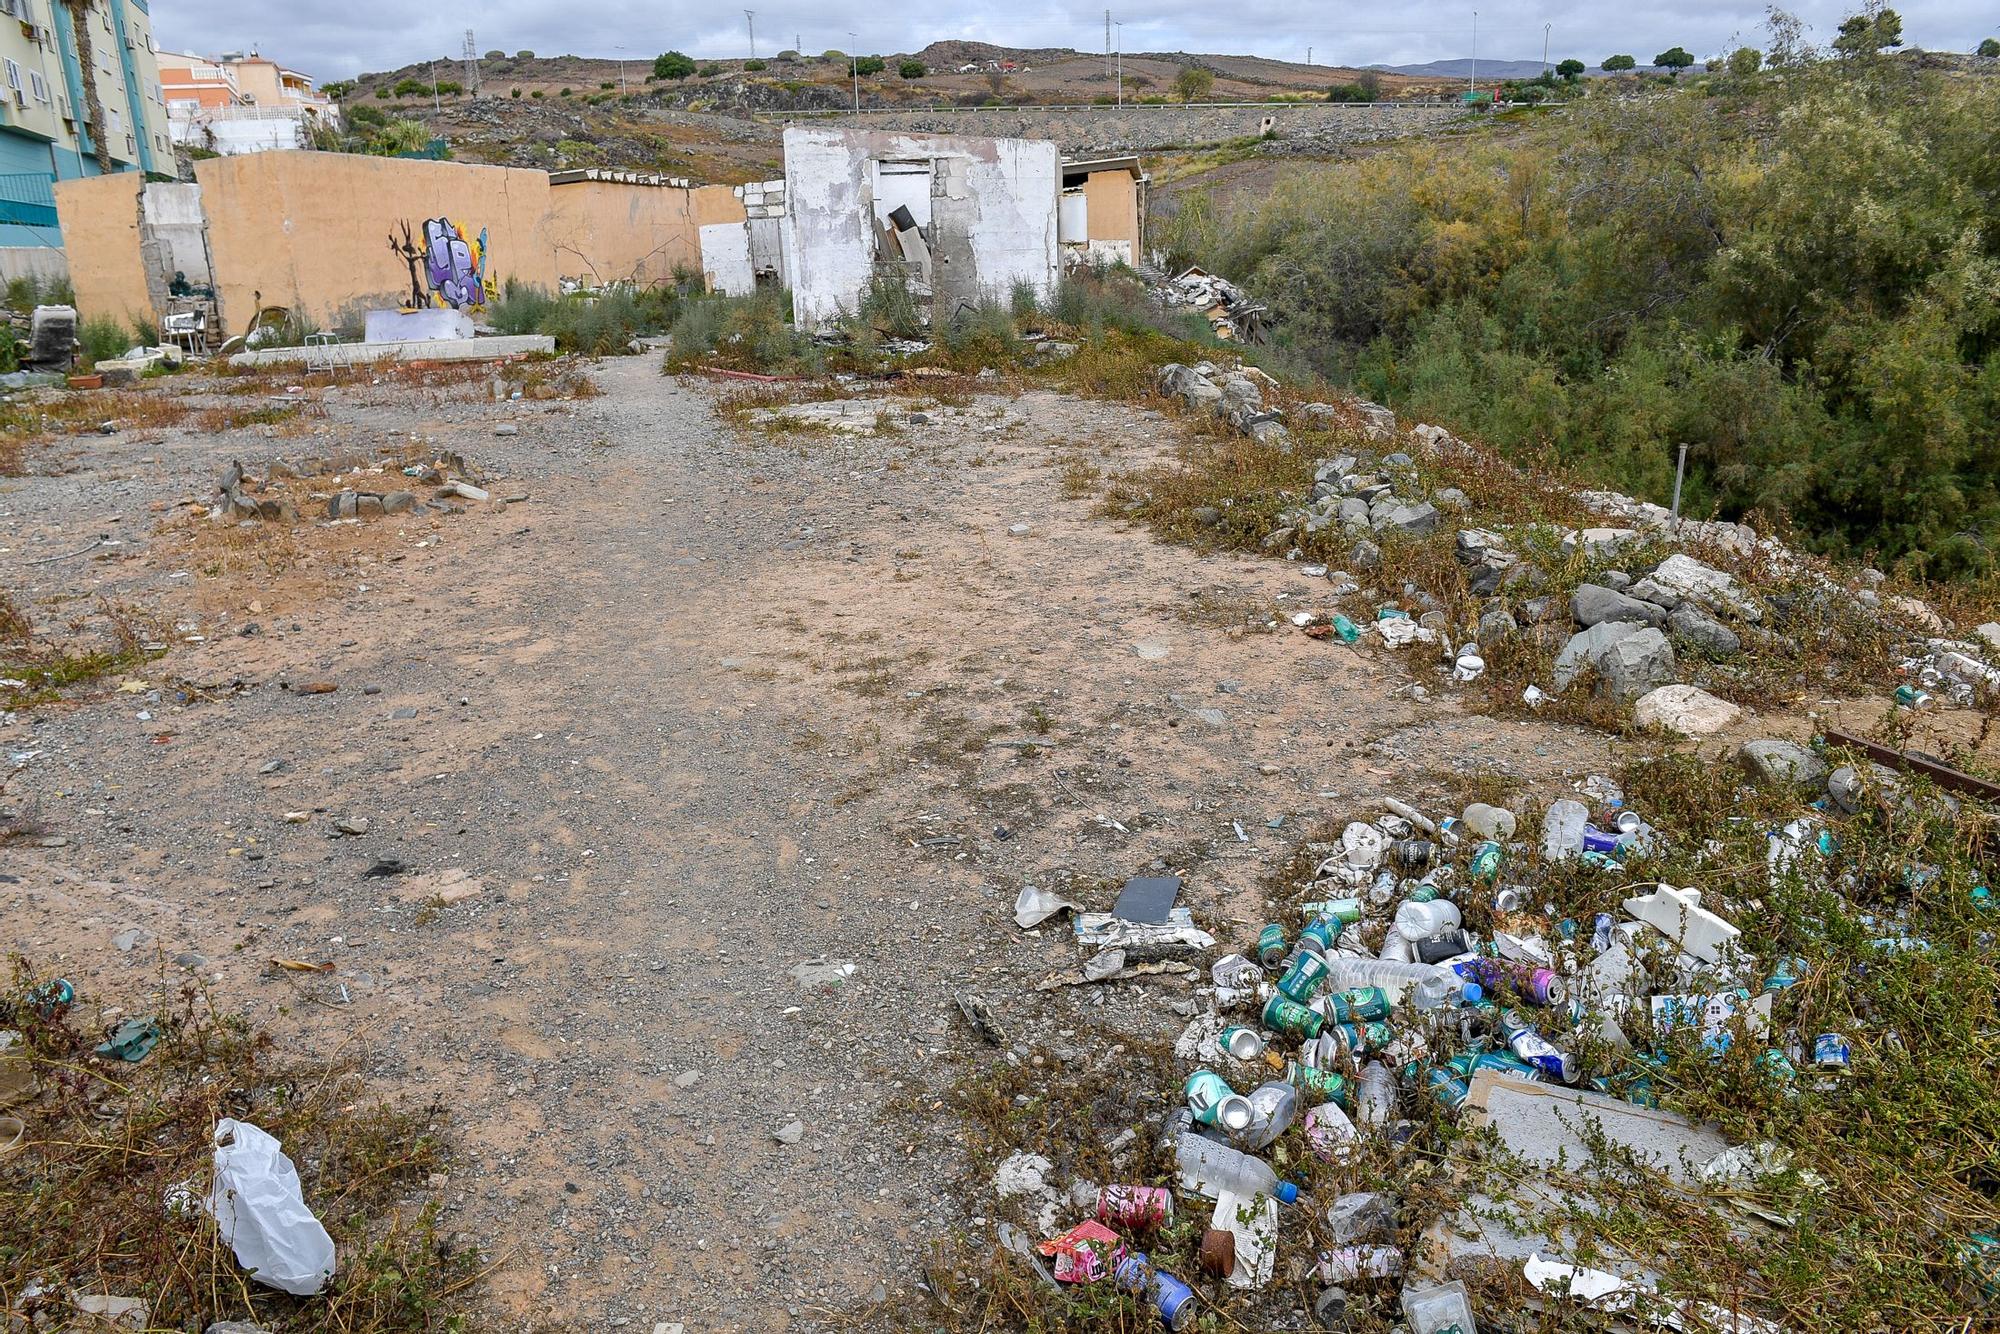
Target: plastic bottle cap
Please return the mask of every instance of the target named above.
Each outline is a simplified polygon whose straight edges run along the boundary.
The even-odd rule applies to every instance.
[[[1466,983],[1462,991],[1462,1001],[1467,1004],[1476,1004],[1484,998],[1484,989],[1479,983]]]
[[[1293,1204],[1299,1197],[1299,1188],[1294,1183],[1282,1181],[1275,1186],[1275,1196],[1282,1204]]]

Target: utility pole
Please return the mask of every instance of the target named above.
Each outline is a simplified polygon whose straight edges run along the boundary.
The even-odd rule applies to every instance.
[[[1549,40],[1552,23],[1545,23],[1544,61],[1543,78],[1547,78],[1549,71]]]
[[[1117,29],[1116,40],[1117,59],[1116,63],[1117,105],[1122,108],[1123,83],[1122,74],[1122,20],[1115,25]]]
[[[1104,12],[1105,24],[1105,44],[1106,72],[1110,74],[1113,70],[1112,49],[1112,22],[1111,11],[1108,7]]]
[[[434,112],[441,111],[441,95],[438,88],[438,62],[434,59],[432,63],[434,106]]]
[[[618,52],[619,76],[619,82],[621,94],[626,91],[626,47],[621,44],[613,48]]]
[[[1476,92],[1477,48],[1477,11],[1475,8],[1472,12],[1472,46],[1471,67],[1468,84],[1468,93]]]
[[[756,59],[754,32],[754,10],[744,9],[748,29],[749,47],[749,59]]]
[[[856,114],[860,112],[858,74],[858,35],[851,31],[846,34],[850,37],[850,61],[853,78],[853,106]]]
[[[1312,48],[1309,44],[1306,54],[1306,63],[1309,67],[1312,63]]]

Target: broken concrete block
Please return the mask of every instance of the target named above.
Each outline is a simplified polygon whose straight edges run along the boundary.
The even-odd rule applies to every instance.
[[[1677,663],[1671,646],[1659,630],[1648,628],[1620,638],[1599,654],[1596,661],[1603,688],[1616,703],[1623,704],[1632,702],[1656,687],[1674,682]]]
[[[381,499],[382,511],[385,515],[397,515],[412,511],[417,503],[413,493],[406,491],[394,491],[384,495]]]
[[[1622,906],[1628,915],[1653,927],[1678,944],[1683,952],[1705,963],[1720,963],[1724,953],[1740,936],[1740,930],[1718,916],[1700,907],[1700,892],[1696,889],[1657,884],[1651,893],[1625,899]]]
[[[1778,739],[1758,739],[1743,743],[1738,753],[1739,762],[1760,782],[1776,785],[1787,785],[1809,790],[1817,790],[1828,773],[1828,767],[1818,755],[1806,746]]]

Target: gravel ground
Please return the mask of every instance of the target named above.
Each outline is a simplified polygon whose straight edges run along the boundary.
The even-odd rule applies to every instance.
[[[4,799],[38,814],[46,834],[0,848],[10,894],[0,941],[109,1007],[140,1007],[159,978],[187,970],[297,1051],[356,1050],[375,1089],[434,1102],[460,1135],[462,1163],[437,1189],[451,1228],[509,1258],[480,1293],[482,1328],[811,1329],[911,1286],[915,1250],[986,1203],[968,1190],[940,1090],[987,1061],[1078,1062],[1077,1024],[1171,1036],[1181,983],[1033,991],[1034,982],[1079,960],[1065,930],[1017,931],[1010,910],[1022,883],[1052,884],[1101,909],[1124,877],[1158,865],[1188,878],[1185,901],[1217,937],[1246,936],[1264,914],[1259,884],[1314,820],[1479,767],[1534,785],[1604,765],[1604,738],[1412,701],[1395,660],[1284,634],[1228,633],[1234,609],[1322,605],[1327,586],[1276,563],[1168,548],[1064,495],[1056,462],[1079,453],[1109,471],[1159,458],[1174,428],[1150,411],[1041,393],[983,397],[881,436],[748,433],[723,425],[710,390],[631,357],[596,367],[602,398],[552,403],[493,402],[484,385],[307,387],[327,415],[290,428],[81,437],[0,496],[0,555],[16,598],[51,620],[100,597],[164,617],[173,647],[138,673],[8,718],[0,739],[17,768]],[[210,493],[223,464],[415,437],[458,450],[520,502],[369,522],[246,531],[175,520],[175,501]],[[950,999],[967,986],[991,1000],[1015,1041],[1011,1052],[981,1044]],[[815,958],[854,964],[845,981],[811,988],[793,970]],[[336,964],[326,975],[274,973],[273,956]],[[120,544],[40,565],[104,532]],[[364,877],[385,856],[408,863],[405,876]]]

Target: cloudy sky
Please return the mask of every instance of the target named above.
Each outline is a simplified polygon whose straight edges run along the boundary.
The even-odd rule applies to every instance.
[[[539,54],[646,57],[669,47],[709,58],[747,55],[745,24],[739,8],[662,4],[657,0],[486,0],[478,6],[427,6],[403,0],[348,0],[310,5],[274,4],[267,0],[151,0],[157,36],[163,47],[209,52],[253,46],[324,81],[459,53],[465,28],[472,25],[480,51],[532,49]],[[1353,8],[1288,0],[1158,0],[1142,7],[1114,8],[1126,50],[1233,53],[1303,60],[1310,45],[1315,64],[1416,63],[1471,54],[1474,6],[1428,2],[1356,15]],[[766,54],[801,41],[803,50],[908,51],[940,38],[957,37],[1014,46],[1103,49],[1103,7],[1058,7],[1041,0],[959,0],[951,6],[887,7],[850,0],[753,0],[758,52]],[[1592,63],[1609,54],[1629,51],[1643,60],[1677,43],[1701,57],[1761,41],[1764,5],[1740,0],[1674,0],[1639,11],[1597,4],[1487,0],[1477,5],[1481,57],[1539,60],[1545,24],[1551,25],[1551,59],[1574,55]],[[1907,43],[1932,49],[1966,51],[2000,30],[2000,14],[1990,0],[1914,0],[1899,5]],[[1857,0],[1791,5],[1823,41]]]

